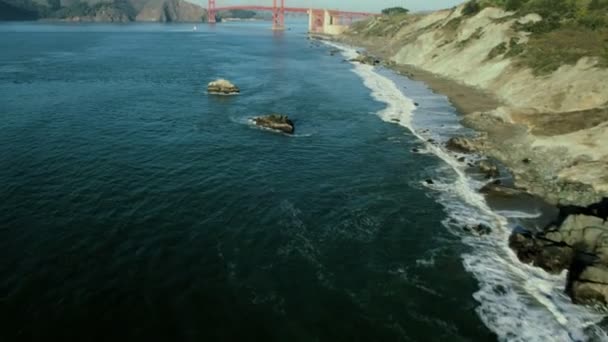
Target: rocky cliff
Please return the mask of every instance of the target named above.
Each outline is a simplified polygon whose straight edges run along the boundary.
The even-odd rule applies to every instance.
[[[499,105],[492,109],[482,108],[465,113],[464,122],[483,133],[478,146],[484,152],[500,160],[512,169],[518,186],[543,197],[554,204],[587,206],[608,196],[608,81],[608,51],[606,47],[608,28],[602,27],[592,29],[572,21],[557,27],[537,13],[509,11],[498,7],[479,8],[471,13],[464,4],[455,8],[419,15],[383,16],[356,24],[341,40],[366,47],[399,65],[407,65],[485,92],[496,98]]]

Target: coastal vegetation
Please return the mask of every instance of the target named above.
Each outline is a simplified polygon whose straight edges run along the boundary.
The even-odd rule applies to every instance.
[[[543,20],[514,25],[515,30],[530,33],[530,39],[525,47],[515,44],[511,44],[511,48],[503,51],[502,43],[495,48],[487,57],[491,59],[503,54],[507,57],[518,56],[519,61],[522,65],[530,67],[536,75],[545,75],[553,72],[563,65],[574,65],[583,57],[593,57],[598,59],[597,65],[601,67],[608,67],[608,0],[470,0],[463,8],[463,15],[473,15],[487,7],[500,7],[506,10],[515,12],[511,17],[521,17],[525,15],[534,13],[541,16]]]
[[[393,7],[389,8],[382,9],[382,16],[378,18],[378,24],[371,27],[366,27],[366,21],[360,21],[352,25],[355,30],[360,29],[368,36],[377,36],[390,37],[396,33],[404,26],[408,24],[411,16],[408,9],[401,7]]]
[[[401,7],[389,7],[391,8],[386,8],[381,11],[382,14],[385,15],[400,15],[409,13],[409,10],[405,8]]]

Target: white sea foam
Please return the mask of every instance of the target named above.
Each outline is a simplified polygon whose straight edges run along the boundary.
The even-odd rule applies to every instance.
[[[508,239],[511,230],[506,217],[532,215],[521,213],[492,211],[481,194],[476,191],[482,184],[467,177],[462,163],[440,146],[427,143],[426,149],[444,161],[450,168],[450,176],[427,186],[437,191],[439,195],[438,201],[445,207],[448,217],[443,223],[451,231],[461,236],[464,242],[473,247],[471,253],[463,255],[464,266],[478,280],[480,288],[473,296],[480,304],[476,311],[487,326],[496,333],[501,341],[580,341],[584,340],[601,341],[608,340],[608,335],[596,325],[604,316],[585,307],[574,305],[564,293],[565,275],[551,275],[540,269],[522,264],[508,246]],[[373,97],[388,106],[377,114],[385,121],[396,123],[395,119],[425,143],[429,137],[412,126],[413,113],[416,109],[413,100],[405,96],[394,82],[376,72],[373,66],[353,63],[355,72],[372,92]],[[463,225],[484,223],[494,228],[489,236],[479,237],[463,234],[461,229]],[[327,44],[342,50],[345,58],[355,58],[357,53],[354,49],[326,41]]]

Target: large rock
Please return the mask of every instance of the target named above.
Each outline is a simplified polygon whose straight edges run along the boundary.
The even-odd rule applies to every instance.
[[[207,89],[210,94],[232,95],[240,93],[240,89],[229,81],[224,79],[219,79],[209,83]]]
[[[603,218],[585,215],[570,215],[556,228],[537,234],[531,234],[516,232],[510,237],[509,244],[522,262],[529,263],[553,273],[558,273],[567,268],[569,274],[566,289],[574,302],[585,304],[608,304],[608,223]]]
[[[269,115],[257,117],[253,119],[254,123],[258,126],[278,131],[289,134],[293,134],[295,130],[294,123],[286,115],[274,114]]]
[[[450,138],[446,144],[446,148],[452,151],[460,153],[470,153],[476,150],[473,143],[468,139],[463,137],[452,137],[454,138]]]
[[[564,269],[568,269],[572,263],[574,256],[574,250],[569,246],[548,240],[544,239],[539,236],[535,236],[529,233],[517,232],[512,234],[509,240],[509,246],[514,250],[521,261],[542,268],[551,273],[557,274],[562,272]]]
[[[599,303],[605,304],[608,303],[608,268],[604,265],[599,266],[590,266],[584,267],[581,273],[576,278],[571,280],[571,282],[568,286],[568,291],[570,295],[575,303],[591,305]]]

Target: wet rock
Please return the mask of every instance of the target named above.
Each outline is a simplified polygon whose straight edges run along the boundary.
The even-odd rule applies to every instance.
[[[258,126],[278,131],[289,134],[293,134],[295,130],[294,124],[286,115],[274,114],[263,116],[253,118],[254,123]]]
[[[414,153],[418,153],[421,151],[417,148],[413,148],[410,150]]]
[[[462,137],[452,137],[454,138],[450,138],[446,144],[446,148],[452,151],[460,153],[470,153],[474,151],[475,149],[473,144],[469,139]]]
[[[463,163],[467,160],[466,159],[463,155],[463,157],[460,157],[456,160],[459,162]]]
[[[478,166],[480,171],[484,174],[486,178],[495,178],[499,176],[500,175],[499,171],[498,166],[491,162],[487,160],[483,160],[479,162]]]
[[[210,94],[232,95],[240,93],[240,89],[229,81],[224,79],[219,79],[209,83],[207,89]]]
[[[435,183],[434,182],[432,179],[427,179],[426,178],[425,183],[430,185]]]
[[[435,144],[436,142],[436,140],[432,138],[431,138],[426,141],[432,144]]]
[[[529,233],[516,232],[511,235],[509,239],[509,245],[516,253],[520,261],[540,267],[553,274],[558,274],[571,265],[574,257],[574,251],[571,247],[561,243],[543,239]]]
[[[498,295],[505,295],[509,292],[508,291],[503,285],[497,284],[499,285],[494,285],[493,288],[492,287],[494,293]]]
[[[415,102],[414,101],[414,105],[417,107],[421,106],[418,104],[420,103]]]

